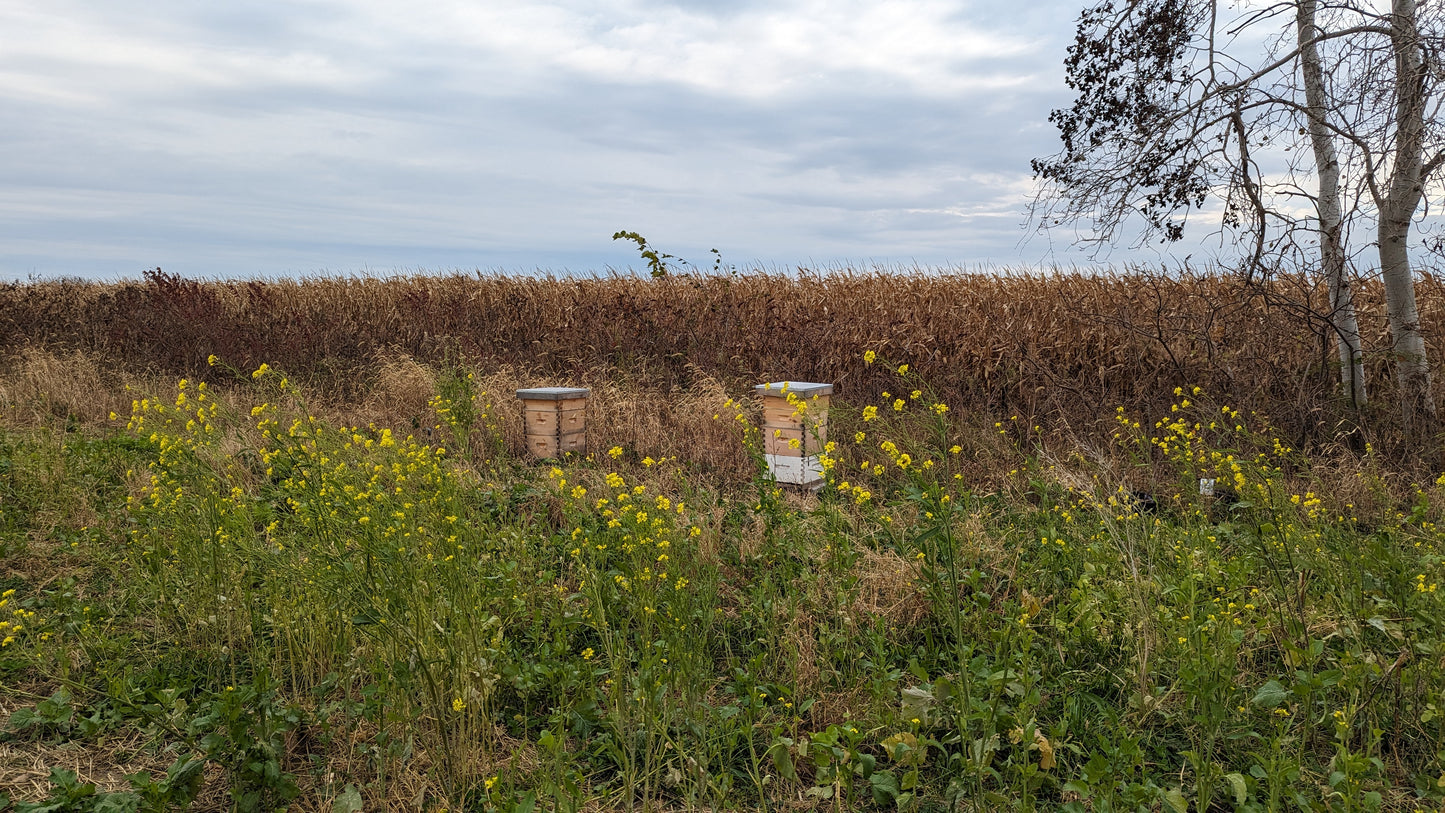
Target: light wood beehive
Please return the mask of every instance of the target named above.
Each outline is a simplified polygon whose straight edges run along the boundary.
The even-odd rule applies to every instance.
[[[828,408],[833,388],[831,384],[811,382],[785,381],[759,385],[754,388],[762,399],[764,450],[769,467],[778,482],[793,485],[811,487],[821,483],[824,470],[818,457],[827,441]]]
[[[585,410],[590,388],[542,387],[517,390],[516,396],[523,402],[526,442],[534,457],[541,459],[557,458],[569,452],[581,454],[585,452],[586,421]]]

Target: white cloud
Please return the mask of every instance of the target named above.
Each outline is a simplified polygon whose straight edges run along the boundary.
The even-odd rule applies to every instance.
[[[1017,76],[991,70],[992,61],[1035,54],[1039,40],[1022,34],[985,29],[958,14],[958,3],[935,0],[894,0],[890,2],[802,0],[770,3],[725,14],[661,3],[625,2],[534,3],[512,1],[481,4],[436,2],[400,6],[388,3],[341,5],[358,12],[367,27],[405,31],[409,40],[445,49],[497,55],[524,77],[556,68],[607,81],[644,84],[667,82],[709,93],[746,98],[764,98],[816,88],[843,87],[860,80],[894,84],[912,93],[947,94],[1013,82]]]
[[[1059,93],[1056,76],[1073,3],[1055,0],[1019,11],[1012,4],[898,0],[734,2],[616,0],[587,2],[325,0],[208,4],[184,0],[54,0],[45,4],[0,4],[0,122],[0,275],[21,276],[32,271],[116,273],[159,264],[191,274],[264,273],[307,267],[574,263],[590,255],[600,264],[630,259],[609,234],[627,227],[696,257],[717,245],[736,261],[896,257],[970,260],[1016,255],[1017,224],[1000,215],[1017,202],[1030,153],[1050,151],[1051,128],[1037,126]]]
[[[175,94],[253,87],[300,86],[338,88],[367,79],[359,65],[338,65],[330,55],[306,48],[276,53],[264,42],[251,42],[239,47],[216,42],[204,31],[173,24],[154,24],[151,17],[139,14],[135,24],[116,26],[108,20],[86,14],[84,4],[47,3],[48,15],[14,9],[0,13],[0,22],[9,32],[24,32],[8,42],[2,60],[12,81],[0,82],[0,92],[37,90],[93,105],[119,104],[138,99],[159,99]]]

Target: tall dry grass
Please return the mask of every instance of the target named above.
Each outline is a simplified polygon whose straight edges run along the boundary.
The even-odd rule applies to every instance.
[[[1323,287],[1305,276],[1282,276],[1265,286],[1251,286],[1223,273],[1132,271],[1093,274],[765,273],[742,276],[543,278],[498,275],[201,282],[152,271],[143,281],[108,284],[49,282],[0,285],[0,352],[13,356],[30,346],[82,352],[125,371],[218,377],[205,361],[213,353],[243,371],[268,361],[349,402],[363,401],[397,371],[377,366],[377,358],[406,356],[428,366],[463,359],[474,369],[526,371],[528,382],[592,383],[599,391],[598,409],[607,409],[607,380],[660,392],[691,392],[700,381],[739,392],[750,382],[787,378],[833,382],[845,400],[861,404],[896,382],[889,372],[862,362],[864,349],[919,371],[952,407],[988,416],[1017,414],[1057,430],[1088,434],[1119,405],[1147,415],[1167,406],[1175,386],[1199,386],[1241,408],[1263,411],[1296,442],[1315,445],[1364,436],[1353,416],[1343,425]],[[1357,291],[1370,379],[1381,405],[1390,404],[1389,346],[1380,287],[1367,282]],[[1445,353],[1444,281],[1427,273],[1417,282],[1425,331],[1434,359]],[[666,422],[639,418],[637,432],[666,432]],[[1362,425],[1391,423],[1388,406],[1368,415]]]
[[[0,405],[8,422],[23,425],[33,425],[56,419],[73,419],[92,422],[105,420],[112,411],[128,413],[130,402],[124,391],[125,380],[108,369],[90,354],[77,350],[59,353],[50,352],[41,347],[26,345],[17,349],[0,378]]]

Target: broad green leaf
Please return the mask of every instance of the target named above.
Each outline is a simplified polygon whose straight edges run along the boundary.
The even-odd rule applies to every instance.
[[[793,760],[791,749],[784,742],[775,742],[770,750],[773,762],[780,775],[793,782],[798,779]]]
[[[1247,786],[1244,778],[1242,774],[1236,772],[1227,774],[1224,777],[1230,785],[1235,801],[1236,806],[1242,806],[1245,802],[1247,798]]]
[[[363,800],[356,786],[349,783],[332,803],[332,813],[360,813],[363,809]]]
[[[139,796],[130,792],[120,792],[118,793],[107,793],[96,797],[95,801],[89,809],[89,813],[137,813],[140,808],[141,800]]]
[[[1290,692],[1277,680],[1271,679],[1261,687],[1251,701],[1253,706],[1265,708],[1273,708],[1278,706],[1290,697]]]
[[[899,797],[901,790],[896,779],[890,771],[880,771],[873,774],[870,778],[871,791],[874,803],[881,806],[893,804]]]

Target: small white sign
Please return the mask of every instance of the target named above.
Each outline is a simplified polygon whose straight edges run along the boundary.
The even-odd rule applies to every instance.
[[[1214,496],[1216,480],[1215,478],[1199,478],[1199,493],[1203,496],[1210,497]]]

